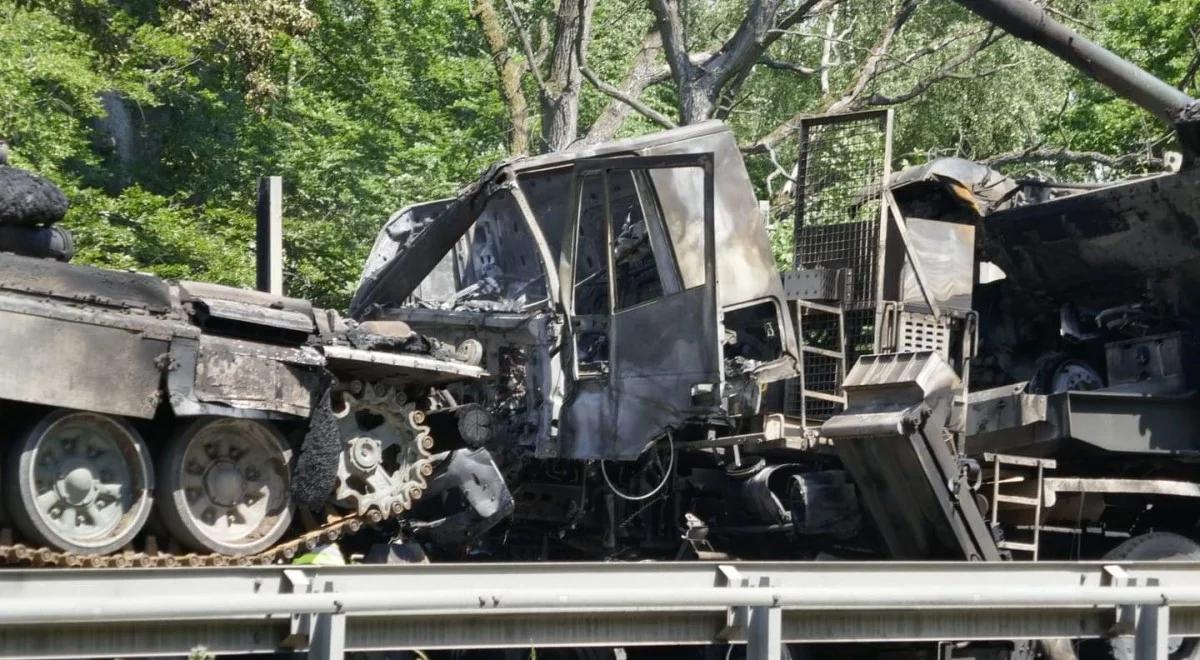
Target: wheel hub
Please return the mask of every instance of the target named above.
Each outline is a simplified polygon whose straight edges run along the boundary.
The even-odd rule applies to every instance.
[[[355,438],[350,444],[349,455],[353,466],[362,472],[368,473],[374,470],[379,464],[382,458],[382,450],[379,442],[369,438]]]
[[[232,507],[243,498],[245,490],[245,480],[235,464],[229,460],[217,460],[210,465],[205,476],[204,485],[207,494],[213,503],[227,507]]]
[[[89,468],[84,465],[79,465],[63,475],[56,483],[56,490],[62,499],[74,506],[82,506],[88,504],[95,498],[98,481]]]

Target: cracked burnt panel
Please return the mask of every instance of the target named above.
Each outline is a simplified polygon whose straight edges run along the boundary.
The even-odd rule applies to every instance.
[[[501,189],[483,201],[480,213],[428,274],[400,304],[377,304],[363,318],[406,322],[414,331],[478,355],[467,356],[484,368],[490,377],[477,382],[452,386],[447,393],[451,407],[473,406],[487,427],[486,442],[502,465],[519,465],[548,441],[551,410],[543,394],[553,380],[550,355],[557,333],[547,290],[548,275],[532,232],[512,194]],[[381,235],[371,259],[378,271],[390,258],[410,247],[413,233],[427,230],[429,225],[415,220],[428,205],[417,205],[395,215]]]

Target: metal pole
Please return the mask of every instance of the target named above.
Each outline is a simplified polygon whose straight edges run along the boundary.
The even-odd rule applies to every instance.
[[[265,176],[259,178],[258,183],[256,239],[256,289],[276,295],[283,295],[282,252],[282,178],[278,176]]]

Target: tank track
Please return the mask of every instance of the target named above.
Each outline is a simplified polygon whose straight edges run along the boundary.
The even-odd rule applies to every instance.
[[[0,565],[25,567],[109,568],[184,567],[209,567],[266,565],[289,562],[296,556],[360,531],[364,526],[373,526],[397,515],[386,516],[376,509],[364,515],[348,515],[292,538],[254,555],[238,556],[190,553],[176,554],[151,548],[141,551],[126,550],[108,555],[85,555],[58,551],[47,548],[11,542],[11,533],[8,529],[0,532]]]

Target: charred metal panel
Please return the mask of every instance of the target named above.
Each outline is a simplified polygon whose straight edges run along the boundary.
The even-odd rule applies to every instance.
[[[171,404],[175,414],[182,416],[213,414],[225,416],[260,417],[264,413],[277,413],[305,417],[309,415],[318,389],[323,361],[321,355],[311,348],[291,348],[205,335],[197,341],[175,341],[171,347],[172,369],[168,378]]]
[[[1187,315],[1200,315],[1200,299],[1194,292],[1200,289],[1200,194],[1200,169],[1151,177],[1033,205],[997,212],[982,220],[985,256],[1002,268],[1013,285],[1029,291],[1042,292],[1053,301],[1100,309],[1144,298],[1147,293]]]
[[[167,353],[169,332],[165,328],[157,338],[137,330],[10,311],[0,311],[0,349],[6,357],[0,368],[0,398],[29,403],[88,410],[141,418],[152,418],[159,404],[160,392],[160,357]]]
[[[204,307],[207,317],[230,322],[248,324],[293,331],[306,334],[311,333],[315,328],[312,316],[299,312],[272,308],[254,304],[209,298],[204,298],[194,301]]]
[[[1000,555],[945,434],[950,420],[954,393],[960,386],[958,376],[938,354],[928,352],[885,355],[862,356],[844,380],[847,410],[824,423],[821,435],[833,439],[835,449],[850,474],[893,557],[900,559],[952,558],[998,560]]]
[[[311,302],[307,300],[276,295],[264,292],[208,283],[188,281],[180,281],[179,286],[182,302],[217,300],[239,303],[244,306],[255,306],[312,317],[313,309]]]
[[[975,269],[975,229],[973,225],[908,217],[906,223],[911,250],[920,262],[927,292],[941,309],[964,313],[972,310],[972,294]],[[901,275],[901,299],[906,307],[928,308],[910,260],[906,259]]]
[[[171,311],[170,290],[164,281],[152,275],[122,271],[108,270],[41,259],[5,254],[0,254],[0,289],[20,293],[33,294],[107,307],[138,309],[157,314],[165,314]]]
[[[650,156],[711,152],[713,156],[714,182],[714,227],[716,244],[719,248],[717,262],[717,299],[719,307],[728,307],[763,298],[775,298],[783,309],[783,291],[764,222],[742,156],[732,132],[725,130],[686,142],[677,142],[645,149],[640,153]],[[701,258],[703,242],[700,238],[702,211],[699,205],[702,198],[701,178],[684,170],[653,170],[651,174],[683,276],[683,287],[693,286],[696,280],[688,275],[689,271],[698,272],[696,259]],[[793,354],[795,342],[790,321],[784,314],[785,348]]]
[[[484,175],[444,208],[437,216],[405,236],[403,245],[397,243],[396,253],[370,276],[364,277],[350,307],[351,314],[358,317],[373,305],[398,305],[408,298],[411,294],[471,227],[491,197],[503,189],[510,170],[502,164],[489,169]]]
[[[1200,393],[1188,392],[1171,395],[1122,392],[1112,388],[1085,392],[1067,392],[1049,395],[1023,394],[1014,385],[972,395],[968,417],[968,453],[973,455],[985,452],[1014,451],[1031,455],[1046,455],[1064,441],[1075,440],[1109,452],[1168,455],[1200,455]]]
[[[836,269],[817,268],[788,271],[782,273],[784,294],[790,299],[799,299],[813,301],[839,301],[846,297],[846,284],[851,276],[849,269]]]
[[[1200,339],[1190,333],[1179,332],[1113,342],[1106,345],[1107,376],[1109,385],[1155,393],[1182,391],[1189,386],[1200,386]]]
[[[364,266],[363,273],[359,283],[360,289],[367,280],[375,278],[379,271],[399,252],[405,249],[410,241],[427,225],[439,216],[449,207],[453,200],[447,199],[417,204],[403,208],[392,215],[378,235]]]
[[[412,532],[420,538],[441,546],[457,548],[468,547],[494,526],[513,513],[515,503],[503,476],[487,449],[460,449],[448,453],[429,482],[428,490],[413,511]]]
[[[722,378],[720,370],[712,367],[720,363],[717,342],[705,333],[681,332],[680,326],[664,319],[692,319],[688,323],[700,324],[693,314],[706,292],[703,286],[662,298],[658,306],[636,307],[613,316],[613,363],[611,375],[614,419],[612,436],[605,443],[605,450],[598,454],[587,452],[580,455],[581,443],[564,430],[564,443],[571,443],[576,449],[568,455],[580,458],[607,458],[634,459],[668,428],[681,426],[686,420],[712,413],[715,402],[693,402],[697,386],[708,385],[718,389]]]

